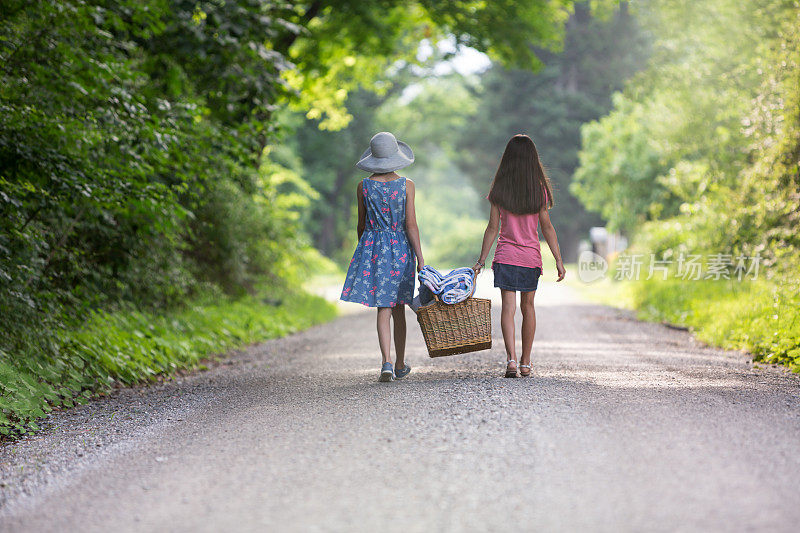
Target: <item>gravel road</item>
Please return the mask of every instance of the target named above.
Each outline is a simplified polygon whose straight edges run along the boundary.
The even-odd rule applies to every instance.
[[[753,368],[746,355],[702,347],[687,333],[636,321],[625,312],[585,303],[569,287],[543,282],[537,296],[538,326],[532,379],[504,379],[498,304],[494,306],[495,347],[491,351],[432,360],[427,357],[421,335],[410,311],[409,361],[414,370],[406,380],[387,384],[377,383],[378,359],[373,313],[354,309],[334,322],[242,351],[209,371],[144,388],[128,389],[81,407],[52,415],[40,434],[0,447],[0,531],[495,531],[797,531],[800,513],[796,500],[800,477],[800,379],[777,368]]]

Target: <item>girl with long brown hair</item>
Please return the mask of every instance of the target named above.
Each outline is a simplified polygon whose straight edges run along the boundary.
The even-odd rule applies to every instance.
[[[564,279],[565,271],[558,244],[557,236],[547,210],[553,205],[552,189],[533,141],[526,135],[515,135],[507,144],[487,197],[491,205],[489,221],[484,235],[480,257],[473,268],[477,274],[482,269],[493,243],[498,239],[493,264],[494,286],[500,288],[502,299],[501,325],[507,357],[506,377],[517,377],[517,371],[523,378],[531,375],[531,354],[536,325],[534,297],[542,271],[542,263],[538,231],[539,225],[556,262],[559,282]],[[516,292],[521,292],[520,305],[522,316],[522,355],[518,365],[515,346]]]

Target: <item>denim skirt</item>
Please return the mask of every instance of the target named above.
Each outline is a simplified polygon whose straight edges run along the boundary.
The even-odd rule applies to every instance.
[[[494,286],[501,289],[506,290],[524,292],[528,292],[537,290],[539,277],[541,276],[543,270],[539,267],[525,267],[500,263],[494,263],[492,267],[494,275]]]

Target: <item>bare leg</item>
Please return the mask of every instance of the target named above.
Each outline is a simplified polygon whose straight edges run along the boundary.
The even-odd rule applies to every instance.
[[[396,355],[395,369],[400,369],[404,368],[405,364],[404,358],[406,342],[406,328],[405,305],[400,304],[392,308],[392,317],[394,328],[394,340]]]
[[[514,369],[516,365],[515,340],[515,325],[514,320],[516,309],[516,292],[501,289],[502,304],[501,319],[501,326],[508,361],[514,361]]]
[[[532,346],[535,334],[536,326],[536,319],[534,303],[535,291],[521,292],[521,297],[520,306],[523,318],[522,323],[522,351],[520,364],[529,365],[531,361]]]
[[[390,307],[379,307],[377,313],[377,328],[379,344],[382,356],[382,363],[390,362],[391,333],[390,328],[390,319],[392,312]]]

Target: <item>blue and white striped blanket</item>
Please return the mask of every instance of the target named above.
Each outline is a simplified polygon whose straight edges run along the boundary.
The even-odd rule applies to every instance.
[[[473,291],[475,276],[474,272],[471,268],[465,267],[455,269],[443,276],[436,268],[425,265],[418,275],[419,282],[426,286],[435,294],[439,295],[441,301],[447,304],[454,304],[464,301],[472,295]]]

